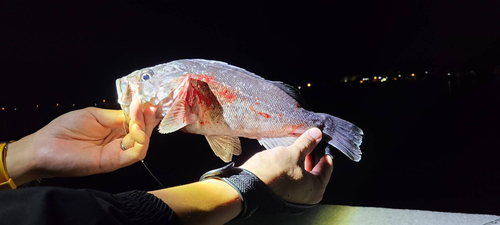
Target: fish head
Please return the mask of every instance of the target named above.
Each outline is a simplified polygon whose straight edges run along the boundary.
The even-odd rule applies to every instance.
[[[139,99],[142,105],[157,106],[162,102],[170,102],[173,95],[172,94],[175,89],[180,83],[186,73],[181,64],[171,63],[163,64],[134,71],[130,74],[116,80],[116,87],[118,95],[118,102],[122,109],[125,116],[125,120],[127,124],[130,122],[130,105],[133,99]],[[161,113],[161,110],[157,110],[157,113]],[[157,117],[161,117],[161,115],[157,115]]]

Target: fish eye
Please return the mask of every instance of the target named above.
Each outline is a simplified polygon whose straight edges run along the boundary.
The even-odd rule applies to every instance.
[[[154,73],[152,70],[148,69],[149,70],[142,71],[140,75],[140,79],[143,81],[145,81],[151,79],[153,77]]]

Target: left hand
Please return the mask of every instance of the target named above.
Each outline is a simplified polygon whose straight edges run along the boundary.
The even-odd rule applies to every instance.
[[[147,107],[142,110],[139,101],[134,101],[130,107],[130,114],[129,133],[125,134],[124,127],[124,116],[122,110],[108,110],[91,107],[67,113],[57,118],[35,133],[9,145],[8,170],[10,175],[18,185],[34,179],[41,178],[64,176],[82,176],[108,172],[127,166],[145,158],[149,143],[149,139],[155,126],[158,124],[159,120],[155,118],[155,109]],[[23,157],[25,161],[26,168],[15,168],[21,166],[20,161]],[[31,177],[22,176],[26,170],[31,171]],[[120,146],[122,141],[127,150],[122,150]],[[20,178],[15,180],[16,175]]]

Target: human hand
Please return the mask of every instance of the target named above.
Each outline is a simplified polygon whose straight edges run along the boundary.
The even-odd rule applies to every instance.
[[[312,128],[307,131],[298,138],[293,145],[286,147],[278,147],[257,153],[240,167],[250,171],[256,175],[261,180],[276,194],[287,202],[303,204],[316,204],[321,200],[333,170],[333,161],[331,157],[326,155],[322,157],[318,163],[314,166],[312,157],[310,154],[316,146],[321,140],[322,134],[320,130],[316,128]]]
[[[147,151],[152,130],[160,122],[155,117],[155,108],[146,107],[142,110],[139,101],[133,101],[130,107],[131,120],[129,124],[129,133],[125,134],[124,127],[124,116],[122,110],[108,110],[91,107],[67,113],[55,119],[37,132],[9,145],[7,163],[9,174],[18,185],[39,178],[66,176],[82,176],[108,172],[130,165],[144,158]],[[120,145],[122,141],[124,146],[127,150],[122,150]]]

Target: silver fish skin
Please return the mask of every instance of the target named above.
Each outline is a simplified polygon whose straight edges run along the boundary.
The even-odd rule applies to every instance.
[[[223,62],[199,59],[184,59],[137,70],[126,76],[116,80],[118,99],[128,122],[129,118],[129,106],[132,99],[140,99],[143,104],[149,104],[157,107],[157,117],[162,118],[159,128],[159,133],[169,133],[179,130],[189,133],[204,135],[215,154],[226,162],[231,161],[233,155],[238,155],[242,152],[239,137],[257,139],[261,145],[268,149],[278,146],[289,146],[303,133],[310,128],[317,127],[323,131],[323,140],[338,149],[352,160],[358,162],[361,158],[361,146],[363,131],[354,124],[328,114],[309,111],[303,108],[296,99],[299,94],[293,87],[277,81],[269,81],[246,70]]]

